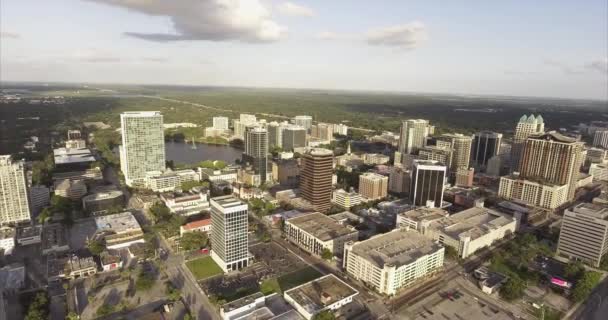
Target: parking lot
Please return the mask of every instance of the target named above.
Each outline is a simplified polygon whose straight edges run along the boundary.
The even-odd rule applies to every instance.
[[[261,243],[254,246],[250,247],[250,251],[254,256],[256,272],[263,274],[261,280],[268,278],[274,278],[302,268],[306,266],[304,262],[284,248],[273,242],[268,243]]]

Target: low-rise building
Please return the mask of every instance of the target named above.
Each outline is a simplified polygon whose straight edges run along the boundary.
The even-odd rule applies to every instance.
[[[332,199],[332,203],[333,203],[347,210],[362,203],[362,196],[358,193],[351,189],[349,193],[343,189],[338,189],[333,192]]]
[[[134,216],[129,211],[115,214],[95,217],[95,221],[97,229],[97,235],[105,239],[107,249],[118,249],[128,247],[132,244],[137,243],[145,243],[143,231]]]
[[[125,204],[125,200],[123,192],[119,190],[109,190],[107,191],[97,192],[83,197],[82,200],[83,208],[87,213],[92,214],[101,214],[112,211],[118,209],[122,209]]]
[[[83,170],[76,171],[64,172],[53,173],[52,180],[55,182],[61,180],[84,180],[88,185],[94,184],[98,184],[103,182],[103,176],[100,168],[96,167],[95,168]]]
[[[225,304],[221,306],[220,311],[220,315],[223,320],[243,320],[248,318],[252,316],[252,313],[256,312],[256,310],[261,309],[265,306],[265,296],[260,292],[258,292],[253,294],[233,301]]]
[[[87,192],[87,188],[86,183],[82,180],[73,180],[66,179],[60,180],[55,181],[54,187],[54,191],[55,195],[66,198],[76,201],[80,200]]]
[[[16,229],[8,227],[3,227],[1,228],[0,229],[0,252],[3,252],[4,255],[11,255],[15,246],[16,230]]]
[[[90,150],[86,148],[73,149],[67,148],[58,148],[53,150],[54,155],[54,159],[55,169],[59,171],[64,171],[83,170],[89,168],[91,164],[96,161]]]
[[[208,195],[207,191],[203,192],[174,193],[164,193],[160,195],[161,199],[165,204],[171,213],[187,216],[197,214],[203,211],[208,211],[210,207]]]
[[[603,163],[608,162],[608,151],[607,149],[599,148],[589,148],[585,151],[587,152],[586,157],[586,161],[590,163]]]
[[[206,168],[200,168],[200,166],[197,170],[200,180],[203,181],[207,180],[211,182],[221,181],[225,181],[230,183],[237,182],[237,170],[231,169],[227,169],[217,170]]]
[[[191,232],[207,232],[211,231],[211,220],[212,219],[208,218],[207,219],[203,219],[190,222],[182,226],[180,226],[180,236],[182,236],[186,233]]]
[[[480,249],[491,246],[494,242],[498,241],[515,232],[517,227],[517,219],[494,210],[481,207],[474,207],[441,219],[431,221],[427,224],[422,224],[422,234],[433,240],[437,241],[443,245],[452,247],[457,250],[460,257],[464,259],[468,257]]]
[[[284,296],[285,300],[290,304],[306,319],[311,319],[317,314],[326,310],[334,312],[347,305],[352,302],[354,297],[358,295],[358,291],[353,288],[332,274],[330,274],[285,291]]]
[[[334,214],[328,216],[343,225],[356,224],[363,223],[364,221],[365,220],[361,217],[349,211],[345,211],[343,212]]]
[[[388,295],[393,295],[422,278],[441,270],[444,259],[444,247],[413,230],[406,229],[396,229],[390,232],[375,236],[365,241],[348,243],[345,249],[343,267],[350,276],[365,283],[381,294]]]
[[[65,142],[65,148],[68,149],[82,149],[86,148],[86,141],[82,139],[70,139]]]
[[[356,241],[358,238],[358,231],[349,226],[344,226],[325,215],[317,212],[315,212],[286,220],[284,229],[288,240],[305,250],[320,257],[325,249],[331,251],[334,255],[341,256],[344,251],[344,244],[350,241]]]
[[[53,254],[57,254],[66,252],[70,250],[70,249],[67,237],[67,230],[63,225],[58,223],[50,224],[44,226],[42,230],[42,252],[44,255]]]
[[[108,251],[103,251],[100,255],[100,259],[101,269],[105,272],[116,270],[122,268],[123,264],[123,262],[120,255],[111,253]]]
[[[74,254],[57,258],[52,258],[47,261],[47,278],[49,282],[58,281],[62,279],[74,279],[93,275],[97,273],[97,265],[92,256],[80,257]]]
[[[365,164],[370,165],[379,165],[388,163],[390,161],[390,157],[386,155],[382,154],[374,153],[368,153],[363,155],[363,159]]]
[[[16,240],[18,245],[26,245],[37,244],[41,242],[42,236],[42,226],[38,225],[33,226],[29,226],[21,227],[17,229],[17,233]]]
[[[192,181],[200,181],[199,176],[194,170],[188,169],[183,170],[169,171],[163,172],[147,172],[145,184],[147,188],[155,192],[164,192],[176,190],[181,188],[181,184],[185,182]]]
[[[599,267],[602,259],[608,252],[608,207],[595,204],[585,203],[581,203],[572,208],[565,210],[560,232],[557,250],[557,255],[563,256],[573,260],[582,261],[589,264],[594,267]]]
[[[396,224],[395,224],[397,228],[409,228],[421,232],[423,231],[423,226],[427,226],[430,222],[438,220],[448,216],[448,212],[440,208],[417,207],[413,207],[397,215],[396,216]]]
[[[598,163],[594,163],[590,165],[589,174],[593,177],[593,181],[608,181],[608,163],[604,163],[600,164]]]

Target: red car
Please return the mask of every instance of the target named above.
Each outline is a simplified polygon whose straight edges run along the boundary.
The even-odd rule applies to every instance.
[[[203,248],[199,250],[199,252],[205,254],[209,252],[209,249],[207,248]]]

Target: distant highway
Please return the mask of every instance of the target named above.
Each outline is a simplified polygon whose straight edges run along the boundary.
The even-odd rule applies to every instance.
[[[177,103],[181,103],[203,108],[216,111],[225,112],[234,112],[234,110],[220,108],[216,107],[212,107],[205,105],[188,101],[166,98],[160,96],[142,95],[140,96],[142,97]],[[263,113],[258,113],[254,112],[254,114],[264,116],[278,118],[283,119],[287,120],[292,118],[287,116],[277,114]],[[349,130],[350,129],[372,133],[376,131],[369,129],[349,126]]]

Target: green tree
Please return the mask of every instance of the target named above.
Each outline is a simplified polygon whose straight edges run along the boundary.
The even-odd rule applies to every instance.
[[[516,277],[512,277],[500,288],[500,296],[504,299],[508,301],[512,301],[520,298],[523,296],[526,285],[522,280]]]
[[[196,250],[208,246],[208,237],[206,233],[200,232],[188,232],[183,235],[180,240],[180,245],[183,250],[187,251]]]
[[[24,319],[27,320],[46,320],[48,316],[48,307],[49,301],[46,292],[38,292],[35,296],[33,301],[29,304],[28,310]]]
[[[450,246],[445,246],[445,256],[450,259],[453,260],[458,260],[459,256],[458,252],[454,247]]]
[[[52,217],[52,213],[51,208],[47,207],[45,207],[40,213],[37,217],[37,219],[40,224],[44,224],[48,219]]]
[[[146,273],[142,271],[143,272],[140,272],[136,280],[135,285],[137,291],[147,291],[153,287],[156,281],[156,280],[152,274]]]
[[[149,212],[152,216],[154,219],[155,223],[166,221],[170,220],[171,216],[171,214],[169,208],[167,208],[165,204],[161,202],[157,202],[149,208]]]
[[[87,247],[91,253],[91,254],[99,256],[106,248],[105,243],[101,240],[98,239],[94,240],[90,240]]]
[[[600,265],[600,269],[605,270],[603,271],[608,271],[608,254],[607,254],[605,255],[604,255],[601,261]]]
[[[185,181],[181,184],[180,188],[184,191],[189,191],[193,188],[196,187],[200,187],[209,188],[209,182],[207,181]]]
[[[576,261],[567,264],[564,270],[564,273],[565,277],[571,280],[577,280],[583,276],[585,271],[585,267],[581,261]]]
[[[580,302],[586,299],[590,294],[595,286],[599,283],[601,278],[601,274],[597,272],[585,272],[580,279],[576,284],[574,289],[572,293],[572,296],[575,302]]]
[[[79,315],[74,312],[69,312],[65,319],[66,320],[78,320],[80,319]]]
[[[189,313],[187,313],[186,315],[185,313],[183,320],[194,320],[193,316]]]
[[[331,260],[333,258],[333,254],[330,249],[325,248],[322,250],[321,257],[325,260]]]
[[[96,315],[100,317],[106,316],[111,314],[115,312],[115,306],[111,304],[102,304],[96,311]]]
[[[165,294],[168,300],[172,301],[176,301],[180,299],[181,297],[181,291],[173,286],[173,284],[169,281],[168,281],[164,284],[166,285]]]
[[[334,314],[331,311],[325,310],[317,314],[311,319],[314,320],[334,320],[336,319]]]

